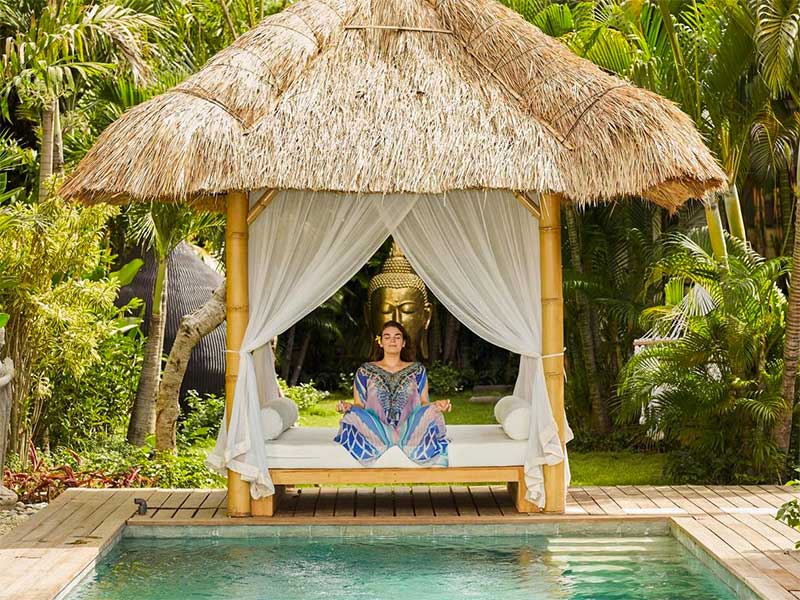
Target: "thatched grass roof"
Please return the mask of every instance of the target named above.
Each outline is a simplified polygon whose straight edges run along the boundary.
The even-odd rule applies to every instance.
[[[105,131],[62,189],[62,194],[88,202],[141,200],[196,201],[234,189],[282,188],[372,193],[391,192],[438,193],[456,189],[486,188],[556,192],[576,202],[592,202],[639,194],[671,209],[722,185],[726,178],[691,122],[673,103],[603,72],[494,0],[300,0],[282,12],[269,17],[210,60],[200,71],[169,91],[128,111]]]

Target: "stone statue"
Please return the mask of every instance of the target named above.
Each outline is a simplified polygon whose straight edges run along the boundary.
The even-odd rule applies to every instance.
[[[393,241],[389,257],[384,263],[381,271],[370,280],[366,310],[366,317],[373,337],[379,336],[384,323],[391,320],[401,323],[408,333],[412,346],[417,352],[417,358],[427,358],[428,353],[426,332],[431,319],[432,309],[425,284],[415,272],[395,241]]]
[[[0,361],[0,506],[12,505],[16,503],[17,497],[15,493],[3,486],[2,477],[2,473],[5,461],[5,454],[8,443],[8,432],[10,423],[11,407],[11,388],[10,384],[14,374],[14,367],[13,362],[9,357],[4,360]],[[5,329],[0,327],[0,350],[1,352],[5,344]]]

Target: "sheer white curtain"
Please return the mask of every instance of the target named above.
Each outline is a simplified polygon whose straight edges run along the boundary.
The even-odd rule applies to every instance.
[[[270,479],[259,413],[262,401],[277,397],[273,353],[268,342],[324,302],[363,265],[392,232],[419,274],[434,293],[460,321],[484,339],[521,355],[520,368],[514,394],[531,404],[531,427],[525,470],[530,500],[542,506],[545,502],[541,466],[565,460],[547,396],[541,358],[541,314],[538,224],[509,192],[457,191],[444,196],[378,195],[362,196],[294,191],[281,192],[250,227],[249,258],[250,319],[241,350],[240,368],[229,427],[221,426],[216,446],[206,463],[221,473],[230,468],[251,483],[251,494],[255,499],[275,492]]]
[[[514,394],[532,405],[528,452],[525,467],[528,500],[544,506],[542,464],[556,464],[566,459],[549,404],[541,358],[541,305],[538,222],[508,191],[460,191],[441,196],[421,196],[408,215],[395,229],[394,236],[414,268],[436,296],[459,321],[487,341],[521,355],[520,367]]]
[[[259,417],[260,399],[253,352],[261,348],[262,393],[270,399],[278,396],[275,379],[274,356],[268,342],[321,304],[350,279],[379,247],[395,224],[403,219],[417,198],[409,195],[363,196],[295,191],[285,191],[277,194],[274,200],[250,227],[249,242],[249,322],[242,345],[240,365],[231,418],[227,431],[223,423],[214,449],[207,459],[208,466],[221,473],[230,468],[251,483],[251,494],[255,499],[275,492],[269,475],[266,454]],[[391,215],[385,223],[382,214]]]

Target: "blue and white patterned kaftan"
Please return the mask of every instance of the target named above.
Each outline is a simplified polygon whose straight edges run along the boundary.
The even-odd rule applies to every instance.
[[[448,466],[446,428],[442,413],[429,404],[422,404],[421,400],[427,388],[427,371],[422,364],[415,362],[395,373],[391,373],[372,363],[364,363],[356,373],[354,386],[363,407],[355,406],[342,417],[339,431],[334,441],[341,443],[355,459],[365,466],[371,466],[390,446],[397,445],[413,462],[427,466]]]

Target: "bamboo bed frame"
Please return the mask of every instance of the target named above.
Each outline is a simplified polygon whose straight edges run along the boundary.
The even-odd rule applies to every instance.
[[[382,485],[409,484],[479,483],[496,482],[506,483],[519,513],[533,513],[540,512],[538,507],[525,498],[527,490],[523,466],[500,466],[496,467],[445,467],[423,468],[363,468],[341,469],[269,469],[276,491],[275,495],[259,500],[252,500],[252,516],[261,516],[270,517],[274,515],[286,486],[309,484],[332,486],[346,484],[378,484]]]
[[[539,508],[525,499],[526,491],[523,466],[505,467],[416,468],[396,469],[271,469],[270,473],[277,490],[273,496],[257,499],[251,499],[249,482],[242,480],[238,473],[228,470],[228,513],[229,517],[272,516],[285,485],[314,484],[382,484],[506,482],[519,512],[539,512]],[[542,350],[544,371],[549,400],[563,447],[565,435],[564,389],[562,260],[561,249],[560,197],[553,194],[541,194],[538,212],[526,196],[517,194],[517,199],[539,219],[542,317]],[[233,190],[227,194],[226,249],[226,322],[227,342],[226,363],[226,416],[230,418],[239,367],[239,352],[248,322],[249,304],[248,275],[248,226],[268,205],[275,195],[274,191],[266,192],[250,210],[247,192]],[[544,512],[564,514],[566,496],[564,462],[554,465],[544,465],[543,470],[546,501]]]

